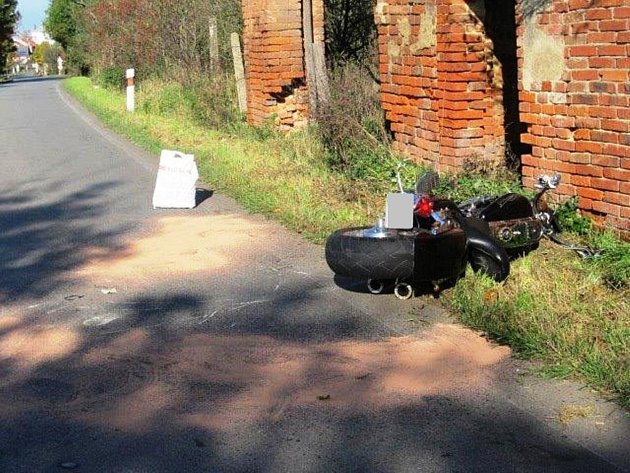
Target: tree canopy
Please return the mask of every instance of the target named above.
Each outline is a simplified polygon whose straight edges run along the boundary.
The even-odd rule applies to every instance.
[[[20,18],[19,12],[17,10],[17,0],[0,0],[0,72],[2,72],[6,65],[8,56],[13,52],[15,48],[12,37],[15,32],[15,27]]]
[[[67,53],[68,67],[76,72],[88,73],[90,66],[90,62],[87,51],[86,43],[90,35],[87,29],[94,20],[90,15],[90,10],[95,4],[99,3],[98,0],[51,0],[44,19],[44,29],[63,49]]]
[[[79,24],[78,9],[82,8],[82,5],[73,0],[52,0],[46,12],[46,16],[44,22],[44,28],[54,40],[60,43],[65,50],[72,42],[78,31]]]

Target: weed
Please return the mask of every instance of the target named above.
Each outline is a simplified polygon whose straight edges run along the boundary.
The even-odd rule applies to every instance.
[[[558,422],[565,426],[569,424],[577,418],[585,418],[589,417],[593,415],[594,409],[592,406],[588,406],[566,405],[561,408],[558,413],[557,418]]]
[[[194,78],[184,85],[177,82],[167,82],[157,79],[150,79],[142,82],[139,88],[137,101],[139,109],[148,114],[155,114],[166,117],[176,117],[218,130],[232,131],[238,128],[243,122],[243,118],[236,106],[235,92],[233,82],[224,77]]]
[[[327,151],[327,161],[331,168],[346,174],[350,179],[368,181],[375,185],[381,185],[389,180],[396,167],[399,158],[393,155],[389,146],[389,136],[380,104],[379,91],[373,80],[367,78],[359,65],[350,63],[335,69],[331,75],[331,97],[326,107],[318,111],[318,129],[319,137]]]
[[[510,278],[503,284],[497,284],[488,278],[469,273],[446,296],[447,303],[465,324],[485,332],[493,339],[510,345],[518,356],[546,360],[545,372],[556,377],[581,376],[592,385],[614,394],[622,405],[630,406],[630,373],[627,355],[630,351],[630,305],[627,290],[612,291],[601,285],[601,277],[590,277],[594,270],[591,263],[567,256],[569,253],[549,242],[543,241],[539,250],[512,262]]]
[[[592,230],[592,222],[581,215],[578,209],[578,200],[576,195],[557,206],[554,210],[554,215],[557,223],[562,231],[572,233],[579,235],[585,235]]]
[[[482,160],[470,160],[465,163],[464,171],[456,175],[447,174],[440,176],[440,181],[434,192],[439,195],[445,196],[459,202],[475,197],[486,195],[499,195],[510,192],[525,194],[529,194],[521,186],[520,180],[516,174],[505,168],[497,167]]]
[[[630,243],[620,240],[610,231],[603,232],[592,232],[589,236],[588,241],[591,247],[598,249],[599,256],[590,260],[589,265],[596,268],[601,274],[606,285],[612,289],[621,290],[628,287],[630,279]]]

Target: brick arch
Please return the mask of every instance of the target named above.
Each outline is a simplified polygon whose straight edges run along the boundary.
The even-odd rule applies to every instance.
[[[532,148],[523,152],[522,169],[524,183],[530,187],[539,172],[561,172],[564,181],[558,192],[579,196],[581,208],[598,216],[602,222],[630,235],[630,8],[625,0],[377,0],[375,15],[379,39],[379,70],[381,78],[381,101],[395,139],[394,147],[421,161],[433,164],[438,170],[458,171],[467,159],[503,160],[508,126],[517,119],[525,127],[518,130],[522,142]],[[258,124],[273,116],[281,127],[288,129],[306,124],[309,112],[302,25],[302,0],[243,0],[244,40],[250,123]],[[503,88],[505,74],[487,17],[487,6],[508,1],[515,5],[518,63],[516,73],[518,85],[517,110],[508,111]],[[324,0],[313,0],[313,39],[324,41]]]

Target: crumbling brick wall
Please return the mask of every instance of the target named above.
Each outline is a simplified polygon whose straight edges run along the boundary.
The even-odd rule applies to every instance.
[[[516,3],[518,54],[518,119],[527,125],[521,140],[532,149],[521,157],[525,185],[532,186],[536,174],[555,170],[564,176],[559,192],[580,197],[580,206],[620,230],[630,232],[630,7],[627,0],[496,0]],[[502,162],[506,152],[505,93],[504,73],[486,24],[493,3],[486,0],[378,0],[375,11],[378,33],[382,104],[394,136],[395,148],[440,170],[459,171],[466,160],[487,160]],[[248,120],[256,125],[273,116],[283,129],[305,126],[308,116],[308,90],[305,74],[301,0],[243,0],[245,61],[248,96]],[[313,20],[315,41],[323,41],[323,0],[313,0]]]
[[[379,0],[374,14],[378,27],[382,103],[393,134],[396,148],[420,161],[432,164],[439,170],[457,171],[467,159],[482,159],[502,162],[505,151],[502,103],[500,99],[502,82],[501,70],[493,54],[492,42],[485,33],[483,22],[486,3],[482,0]]]
[[[601,221],[625,232],[630,232],[630,8],[627,0],[519,0],[519,44],[521,120],[529,125],[523,141],[532,145],[531,154],[522,157],[524,183],[531,186],[536,175],[543,171],[561,172],[564,182],[558,190],[567,195],[578,195],[580,207],[598,216]]]
[[[248,109],[247,116],[249,123],[259,124],[273,117],[282,130],[305,126],[308,118],[308,89],[305,74],[302,17],[302,0],[242,0],[244,27],[243,37]],[[324,31],[323,0],[313,0],[313,33],[316,41],[323,41]]]

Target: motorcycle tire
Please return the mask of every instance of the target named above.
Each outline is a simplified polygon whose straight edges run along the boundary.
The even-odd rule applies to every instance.
[[[469,251],[469,262],[474,272],[484,274],[491,278],[496,282],[500,282],[506,279],[508,275],[500,263],[495,259],[486,253],[478,249],[474,248]]]
[[[367,227],[342,229],[334,232],[327,240],[325,251],[326,261],[333,272],[337,275],[358,278],[389,280],[412,277],[414,268],[414,241],[412,236],[407,236],[394,233],[380,237],[366,236],[365,231],[370,229]]]

